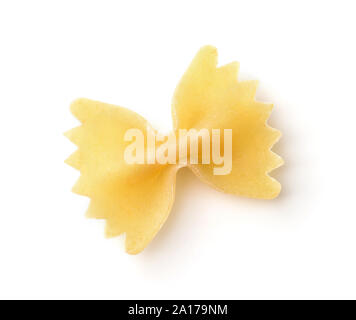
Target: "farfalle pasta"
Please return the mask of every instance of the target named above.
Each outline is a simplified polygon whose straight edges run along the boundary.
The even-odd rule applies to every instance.
[[[65,161],[80,171],[81,175],[73,189],[75,193],[89,197],[91,201],[87,213],[88,217],[106,220],[106,236],[111,237],[126,233],[126,253],[136,254],[142,251],[154,237],[167,219],[173,205],[175,194],[176,175],[179,168],[187,166],[204,182],[223,192],[254,198],[271,199],[279,195],[281,184],[267,173],[283,164],[283,160],[270,149],[280,136],[280,132],[266,124],[273,105],[255,101],[256,81],[237,81],[238,63],[233,63],[217,68],[217,50],[210,46],[204,46],[197,54],[175,90],[172,107],[173,131],[171,135],[163,136],[156,132],[144,118],[134,112],[122,107],[86,99],[77,99],[71,106],[71,112],[83,123],[65,134],[79,148]]]

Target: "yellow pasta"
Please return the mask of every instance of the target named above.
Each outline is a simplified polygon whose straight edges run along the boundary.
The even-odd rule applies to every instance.
[[[280,137],[280,132],[265,124],[272,110],[272,105],[255,101],[256,81],[237,81],[238,63],[233,63],[217,68],[217,52],[214,47],[204,46],[197,54],[175,90],[172,107],[173,131],[171,136],[162,137],[139,115],[125,108],[86,99],[77,99],[71,106],[71,112],[82,122],[80,126],[66,133],[67,137],[78,146],[78,150],[65,161],[80,171],[81,175],[73,189],[75,193],[89,197],[91,201],[87,214],[90,218],[106,219],[106,236],[111,237],[126,233],[126,251],[131,254],[136,254],[142,251],[155,236],[166,220],[174,202],[176,173],[182,166],[187,166],[203,181],[215,188],[224,192],[253,198],[272,199],[280,193],[281,185],[267,173],[283,164],[282,159],[270,150],[272,146]],[[141,159],[138,154],[139,148],[133,156],[136,163],[129,163],[125,157],[133,140],[127,140],[129,131],[133,129],[141,131],[143,152]],[[215,151],[231,159],[230,167],[225,174],[216,174],[218,165],[211,160]],[[193,157],[192,138],[180,133],[193,128],[201,133],[197,140],[197,154]],[[222,132],[230,133],[230,142],[225,141]],[[187,161],[181,161],[183,148],[186,152]],[[186,139],[186,150],[182,147],[182,137]],[[218,132],[222,133],[214,141],[213,135]],[[214,149],[213,141],[221,143]],[[210,143],[204,152],[204,142]],[[137,137],[136,147],[140,142]]]

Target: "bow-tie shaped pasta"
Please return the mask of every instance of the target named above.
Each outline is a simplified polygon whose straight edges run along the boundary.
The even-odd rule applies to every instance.
[[[126,251],[131,254],[136,254],[142,251],[161,228],[168,216],[174,202],[176,174],[179,168],[186,165],[203,181],[221,191],[247,197],[269,199],[276,197],[280,193],[281,185],[267,173],[283,164],[282,159],[270,150],[272,146],[280,137],[280,132],[265,124],[272,110],[272,105],[255,101],[256,81],[237,81],[238,63],[233,63],[217,68],[217,51],[214,47],[206,46],[199,51],[176,89],[173,100],[172,113],[175,137],[181,129],[207,129],[208,134],[217,129],[231,129],[231,168],[228,174],[214,174],[214,163],[201,163],[202,155],[200,150],[197,161],[193,161],[162,164],[156,161],[132,164],[125,161],[124,154],[129,145],[126,135],[130,129],[137,129],[143,133],[144,147],[148,148],[148,142],[150,132],[156,133],[143,117],[125,108],[86,99],[77,99],[71,106],[72,113],[81,121],[82,125],[67,132],[67,137],[78,146],[78,150],[65,161],[82,173],[72,191],[88,197],[92,200],[86,215],[91,218],[106,219],[106,236],[111,237],[126,233]],[[202,145],[202,136],[198,143],[201,150]],[[157,147],[164,142],[154,141]],[[177,139],[179,151],[181,141]],[[209,156],[214,151],[210,147]],[[223,140],[220,147],[224,146]]]

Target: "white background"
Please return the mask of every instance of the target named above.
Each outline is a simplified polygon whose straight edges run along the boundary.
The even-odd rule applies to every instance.
[[[356,172],[355,134],[356,122],[355,81],[356,65],[355,32],[356,26],[354,1],[97,1],[0,1],[0,135],[1,139],[0,258],[0,298],[144,298],[148,299],[165,298],[245,298],[356,298],[356,223],[355,186]],[[283,138],[273,149],[285,159],[285,165],[272,174],[282,183],[283,190],[279,198],[269,201],[240,198],[220,193],[205,185],[186,169],[178,173],[176,201],[167,223],[143,253],[133,257],[124,253],[123,237],[111,240],[104,239],[104,223],[83,217],[89,200],[69,192],[79,173],[62,162],[76,148],[61,134],[79,123],[69,113],[69,102],[80,96],[128,107],[144,116],[159,129],[168,131],[171,127],[170,102],[175,86],[198,49],[207,43],[218,47],[220,65],[237,59],[241,66],[240,79],[256,79],[260,81],[257,98],[276,105],[269,123],[283,132]]]

